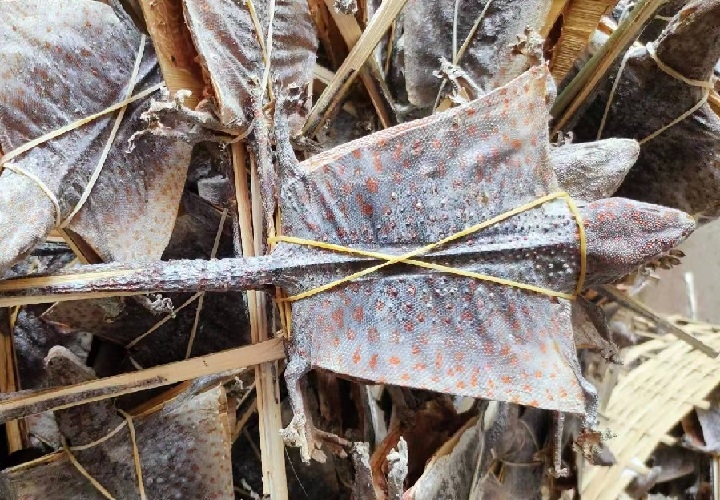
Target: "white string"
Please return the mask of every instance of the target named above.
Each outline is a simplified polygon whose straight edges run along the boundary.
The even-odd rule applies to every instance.
[[[653,60],[661,71],[674,78],[690,86],[703,89],[703,93],[701,99],[694,105],[669,123],[637,142],[640,144],[650,141],[667,130],[690,116],[704,105],[710,96],[710,92],[714,90],[714,76],[707,80],[700,80],[688,78],[675,70],[660,60],[656,53],[655,47],[653,43],[648,43],[645,47],[648,54]],[[599,127],[597,135],[597,140],[601,139],[612,102],[614,98],[620,79],[625,67],[630,54],[632,50],[628,50],[623,58],[612,86]]]
[[[103,168],[123,118],[127,109],[127,105],[122,107],[117,115],[109,136],[106,142],[96,167],[87,183],[79,200],[73,209],[70,213],[59,226],[59,228],[64,228],[70,223],[72,219],[82,208],[89,196]],[[127,100],[132,94],[138,76],[146,42],[146,35],[142,34],[139,48],[136,57],[130,80],[125,96],[123,100]]]
[[[100,174],[118,129],[126,108],[130,104],[146,97],[160,89],[165,84],[159,83],[130,97],[137,78],[146,40],[146,35],[142,35],[129,86],[125,99],[99,112],[83,118],[40,136],[1,156],[0,157],[0,171],[7,169],[32,180],[47,196],[53,204],[55,211],[55,227],[60,228],[66,227],[72,218],[82,207],[89,196],[91,190]],[[101,117],[118,110],[120,110],[101,155],[98,165],[89,180],[79,201],[63,222],[59,201],[54,193],[43,180],[33,173],[9,161],[38,146],[66,133],[79,128]]]

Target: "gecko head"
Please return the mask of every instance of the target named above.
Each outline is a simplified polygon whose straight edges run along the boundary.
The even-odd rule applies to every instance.
[[[587,248],[588,284],[599,284],[611,282],[634,271],[638,267],[652,259],[671,250],[690,235],[695,228],[696,222],[692,217],[680,210],[622,198],[607,198],[590,203],[580,208],[586,230]]]

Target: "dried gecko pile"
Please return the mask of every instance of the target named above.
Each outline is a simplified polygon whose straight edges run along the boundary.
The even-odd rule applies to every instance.
[[[639,33],[650,0],[639,3],[601,49],[576,76],[559,61],[582,60],[593,30],[614,4],[590,14],[575,0],[558,10],[552,1],[487,0],[469,5],[448,0],[324,1],[320,0],[79,2],[1,0],[4,80],[0,87],[0,391],[0,421],[5,422],[0,479],[1,498],[310,498],[407,499],[559,496],[581,488],[583,470],[612,464],[599,422],[597,371],[621,360],[601,307],[628,307],[712,359],[715,349],[626,296],[613,284],[646,276],[648,269],[678,263],[676,247],[715,212],[717,189],[690,190],[700,174],[715,178],[712,68],[720,55],[718,36],[699,42],[697,36],[720,15],[720,1],[698,1],[673,7],[677,14],[638,63],[611,40]],[[618,63],[596,75],[600,84],[571,115],[555,114],[588,79],[588,67],[614,49]],[[629,124],[648,121],[646,97],[670,115],[679,104],[669,89],[675,84],[698,104],[643,130]],[[624,79],[654,78],[648,64],[673,81],[655,93],[636,92]],[[674,151],[691,147],[691,136],[703,141],[687,171]],[[637,188],[649,170],[656,173],[647,192]],[[689,187],[670,197],[673,181]],[[691,46],[695,60],[678,55]]]

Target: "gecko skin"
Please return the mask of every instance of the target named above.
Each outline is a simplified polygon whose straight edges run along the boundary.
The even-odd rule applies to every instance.
[[[294,303],[290,359],[286,374],[295,417],[285,436],[301,445],[306,458],[315,452],[302,396],[303,375],[314,366],[365,380],[509,402],[574,413],[587,413],[592,426],[594,390],[581,376],[570,322],[572,302],[503,285],[403,266],[391,266],[382,271]],[[499,89],[467,105],[380,132],[320,154],[300,164],[293,163],[291,151],[281,152],[282,186],[280,201],[285,235],[398,254],[435,241],[559,189],[549,158],[547,119],[553,86],[545,67],[536,67]],[[557,200],[515,216],[449,246],[457,253],[470,246],[483,255],[465,260],[463,268],[572,294],[579,276],[580,255],[577,223],[563,200]],[[672,249],[693,230],[695,221],[681,211],[622,199],[606,199],[579,205],[587,236],[587,286],[615,281],[654,256]],[[289,294],[299,293],[348,274],[340,265],[324,273],[310,272],[285,285]],[[456,267],[460,263],[450,256],[441,263]]]
[[[585,415],[590,428],[595,421],[594,388],[582,378],[573,337],[570,300],[404,264],[397,264],[292,304],[292,327],[286,375],[294,416],[284,435],[289,442],[300,445],[303,458],[320,457],[315,430],[308,419],[302,391],[304,376],[313,366],[358,379],[502,401]],[[277,107],[276,130],[280,171],[283,234],[391,254],[402,254],[559,190],[550,159],[547,122],[553,87],[546,67],[536,67],[504,86],[464,106],[392,128],[332,149],[298,165],[291,148],[281,105]],[[281,242],[269,256],[256,258],[85,266],[58,275],[89,274],[33,288],[26,281],[20,290],[2,293],[1,299],[30,293],[40,302],[82,298],[83,292],[128,293],[261,289],[269,285],[281,286],[291,295],[306,291],[378,263],[374,260]],[[573,294],[580,276],[580,242],[577,222],[565,201],[558,198],[445,246],[420,259]],[[695,228],[694,220],[681,211],[618,198],[577,203],[586,234],[587,286],[613,282],[652,258],[673,248]]]

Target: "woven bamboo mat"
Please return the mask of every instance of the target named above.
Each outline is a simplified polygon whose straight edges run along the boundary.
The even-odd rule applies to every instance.
[[[720,382],[720,358],[713,359],[670,335],[666,335],[631,348],[622,354],[626,367],[638,359],[645,360],[638,366],[619,376],[605,409],[601,411],[600,418],[601,429],[607,428],[615,435],[608,440],[608,445],[618,462],[613,467],[585,466],[582,471],[581,488],[583,499],[615,499],[621,496],[625,488],[633,477],[631,470],[642,471],[646,461],[660,442],[669,444],[674,440],[666,435],[681,419],[695,407],[708,408],[707,396]],[[720,326],[688,321],[678,317],[670,317],[670,321],[715,348],[720,350]]]

